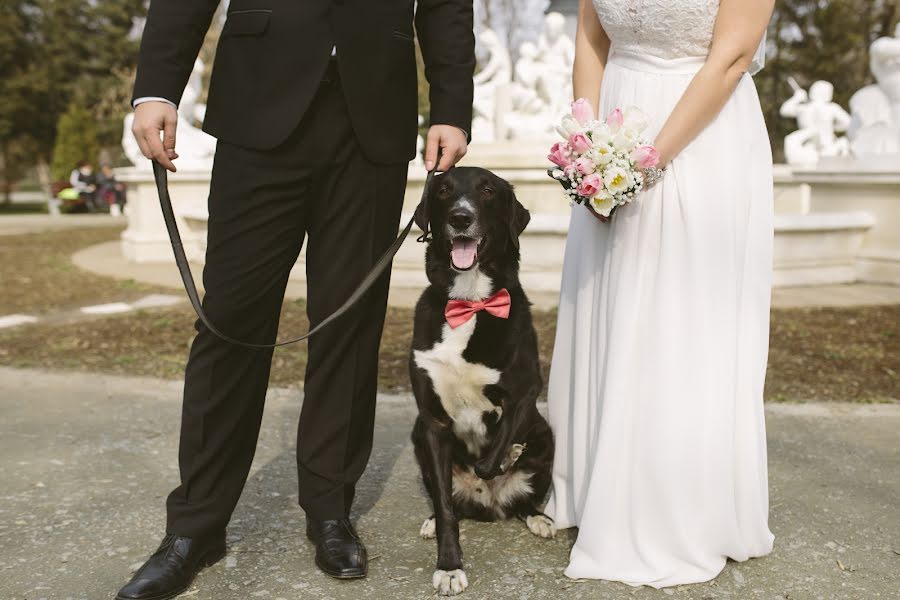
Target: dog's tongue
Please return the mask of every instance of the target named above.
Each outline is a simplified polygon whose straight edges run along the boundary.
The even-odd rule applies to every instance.
[[[451,257],[453,266],[459,269],[467,269],[472,267],[476,259],[477,251],[477,243],[475,240],[463,239],[457,239],[452,241]]]

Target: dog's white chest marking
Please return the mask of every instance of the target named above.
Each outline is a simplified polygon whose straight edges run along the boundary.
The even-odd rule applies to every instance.
[[[478,268],[473,270],[456,273],[453,283],[448,293],[449,297],[453,299],[468,300],[472,301],[481,300],[489,297],[493,283],[492,279]]]
[[[478,455],[486,440],[487,429],[481,417],[485,411],[500,411],[484,396],[484,386],[499,383],[500,372],[481,364],[465,361],[463,354],[475,329],[478,314],[455,329],[444,323],[441,340],[429,350],[418,350],[413,353],[416,365],[427,373],[442,404],[449,417],[454,421],[454,432],[464,442],[471,453]]]
[[[490,481],[481,480],[474,472],[471,467],[468,468],[454,468],[452,479],[452,495],[459,500],[480,504],[492,510],[498,518],[507,518],[506,509],[518,500],[531,494],[533,490],[531,480],[534,474],[531,472],[518,470],[498,476]]]

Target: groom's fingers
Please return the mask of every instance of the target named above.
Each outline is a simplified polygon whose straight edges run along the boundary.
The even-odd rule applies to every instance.
[[[449,170],[465,155],[467,148],[467,142],[465,133],[457,127],[448,125],[435,125],[430,128],[426,139],[425,164],[427,170],[432,170],[437,160],[438,148],[441,148],[441,159],[437,169],[442,172]]]
[[[438,149],[440,145],[440,132],[436,126],[431,126],[427,132],[425,152],[425,165],[427,170],[430,171],[434,169],[435,162],[437,158]]]

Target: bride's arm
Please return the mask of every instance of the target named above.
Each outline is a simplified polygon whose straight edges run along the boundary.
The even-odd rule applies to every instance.
[[[580,0],[576,38],[576,48],[573,69],[573,86],[574,98],[587,98],[595,109],[599,110],[599,93],[610,45],[610,40],[602,27],[591,0]]]
[[[774,0],[721,0],[709,53],[705,64],[695,76],[682,96],[655,140],[655,145],[660,154],[660,166],[665,166],[687,146],[716,116],[726,103],[750,65],[764,33],[772,13]]]

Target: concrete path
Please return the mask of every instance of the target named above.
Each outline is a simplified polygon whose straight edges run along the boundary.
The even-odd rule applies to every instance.
[[[180,383],[168,381],[0,368],[0,599],[9,600],[69,599],[99,600],[109,598],[158,543],[163,531],[165,495],[177,481],[176,446],[180,407]],[[896,599],[900,588],[900,440],[900,405],[769,405],[768,414],[772,528],[777,538],[774,554],[742,564],[730,563],[714,582],[660,591],[601,582],[570,582],[562,574],[574,532],[562,532],[552,541],[537,540],[518,522],[487,524],[463,522],[463,544],[471,588],[462,598],[487,599],[627,598],[849,600]],[[370,575],[365,581],[338,583],[317,572],[313,565],[313,547],[305,540],[303,514],[296,505],[295,428],[301,400],[299,391],[272,390],[252,474],[229,530],[229,557],[203,573],[185,597],[198,600],[309,599],[421,599],[433,597],[430,582],[436,546],[416,535],[428,512],[408,438],[415,410],[410,398],[385,396],[380,402],[374,453],[360,487],[354,515],[372,556]]]

